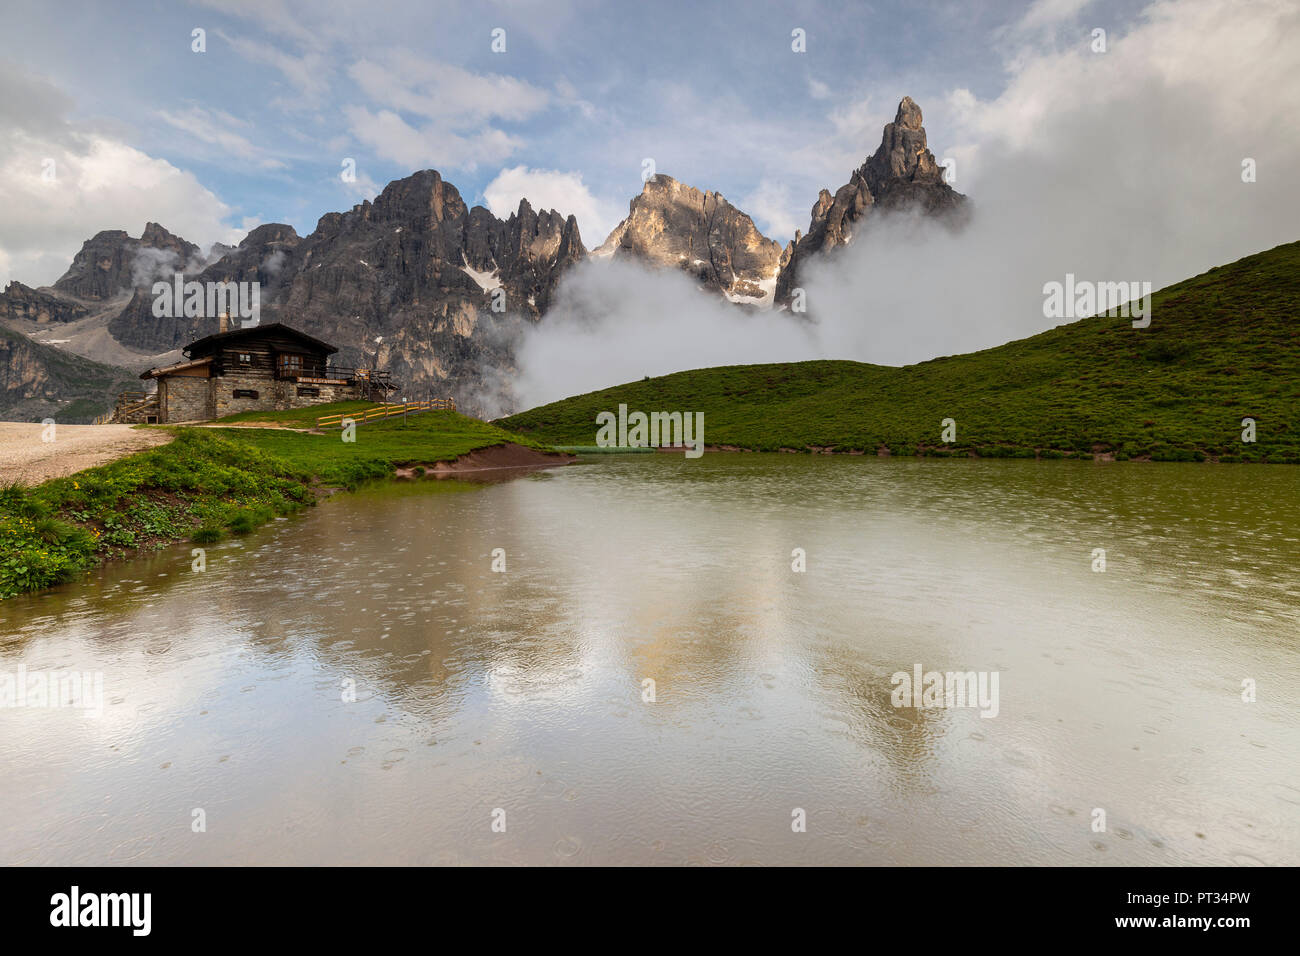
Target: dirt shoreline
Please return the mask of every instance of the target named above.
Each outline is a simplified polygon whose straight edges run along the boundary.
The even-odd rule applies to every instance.
[[[576,460],[577,456],[563,453],[549,453],[513,443],[508,443],[474,450],[451,461],[407,465],[398,467],[395,472],[395,478],[416,478],[422,476],[416,469],[422,469],[424,477],[450,477],[487,472],[520,471],[566,465]]]

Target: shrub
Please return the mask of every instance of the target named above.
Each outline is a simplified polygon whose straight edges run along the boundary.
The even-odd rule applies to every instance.
[[[251,510],[244,509],[239,511],[227,522],[227,526],[233,533],[240,534],[245,534],[251,532],[257,525],[256,518]]]
[[[192,542],[198,544],[208,544],[218,541],[223,535],[223,529],[217,526],[209,525],[203,525],[194,531],[191,537]]]

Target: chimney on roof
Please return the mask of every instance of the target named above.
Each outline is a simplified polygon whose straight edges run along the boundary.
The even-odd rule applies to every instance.
[[[223,311],[219,317],[219,333],[224,333],[228,331],[229,317],[228,312]]]

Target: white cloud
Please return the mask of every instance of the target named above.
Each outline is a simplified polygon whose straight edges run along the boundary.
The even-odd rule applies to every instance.
[[[345,195],[355,201],[368,199],[372,200],[382,192],[382,187],[378,184],[366,173],[358,171],[356,178],[350,181],[336,176],[336,181],[340,184]]]
[[[1075,149],[1106,158],[1124,156],[1129,166],[1162,170],[1176,154],[1201,167],[1192,157],[1218,150],[1278,152],[1294,158],[1300,130],[1293,121],[1300,104],[1300,84],[1294,80],[1300,61],[1300,47],[1289,40],[1300,23],[1300,7],[1291,0],[1176,0],[1161,0],[1145,8],[1141,23],[1126,35],[1111,35],[1108,52],[1096,55],[1084,44],[1025,60],[999,97],[982,102],[965,90],[953,91],[947,104],[956,111],[957,136],[980,145],[975,155],[989,148],[1010,149],[1037,155],[1060,152],[1062,137]],[[1108,114],[1117,130],[1099,142],[1089,142],[1070,132],[1077,121],[1103,120]],[[1122,140],[1120,126],[1138,126],[1136,139]],[[975,162],[966,171],[977,179],[990,164]]]
[[[1300,47],[1289,40],[1300,28],[1300,6],[1262,1],[1245,7],[1230,0],[1181,0],[1152,4],[1134,30],[1111,38],[1109,53],[1093,55],[1085,46],[1026,59],[1002,95],[985,102],[962,90],[948,99],[974,147],[959,152],[957,185],[973,199],[973,219],[962,234],[907,222],[863,229],[844,255],[812,265],[802,277],[829,354],[894,365],[983,348],[1042,331],[1058,323],[1043,316],[1043,284],[1072,274],[1089,281],[1149,281],[1156,289],[1246,255],[1297,239],[1300,199],[1290,173],[1300,165],[1300,129],[1292,120],[1300,110]],[[1241,162],[1254,157],[1261,172],[1256,183],[1241,182]]]
[[[48,285],[62,274],[85,239],[104,229],[125,229],[138,236],[147,221],[157,221],[175,233],[204,247],[214,241],[237,243],[244,233],[226,224],[232,210],[189,173],[124,144],[100,136],[75,137],[68,143],[58,143],[12,130],[0,155],[0,207],[5,211],[0,220],[0,286],[15,279],[31,286]],[[49,182],[41,177],[47,160],[53,161],[55,179]]]
[[[799,207],[811,207],[811,202],[804,203],[804,197],[795,198],[788,184],[764,178],[755,190],[738,202],[737,207],[751,216],[767,238],[776,240],[783,245],[793,240],[796,229],[807,229],[809,214]]]
[[[1054,27],[1066,22],[1074,20],[1082,10],[1092,4],[1093,0],[1035,0],[1022,17],[1013,27],[1013,31],[1019,33],[1028,33]]]
[[[350,0],[326,3],[321,0],[310,0],[306,3],[297,3],[290,0],[198,0],[202,5],[224,13],[254,21],[259,28],[310,48],[317,48],[323,45],[323,36],[328,33],[346,36],[350,26],[346,21],[349,11],[353,16],[364,17],[371,11],[360,8]],[[308,11],[318,14],[315,18],[307,16]]]
[[[535,169],[523,165],[502,170],[483,191],[491,213],[504,219],[517,210],[520,200],[526,197],[535,210],[553,209],[562,214],[576,216],[584,244],[592,249],[599,246],[621,219],[621,206],[602,201],[593,196],[578,173]]]
[[[525,81],[496,74],[479,74],[451,65],[418,57],[407,51],[396,51],[386,58],[382,64],[363,59],[353,64],[347,72],[365,94],[382,107],[460,126],[485,122],[491,119],[520,120],[532,115],[546,106],[550,98],[547,92]]]
[[[202,247],[214,241],[236,242],[244,234],[227,223],[232,210],[191,174],[106,135],[73,131],[64,118],[73,102],[59,90],[40,78],[0,68],[0,119],[7,131],[0,146],[0,287],[13,279],[35,287],[57,280],[86,239],[105,229],[124,229],[138,236],[147,221],[155,221]]]
[[[396,51],[382,65],[362,58],[349,68],[349,76],[378,107],[376,111],[356,105],[343,109],[352,134],[380,157],[411,168],[426,167],[475,169],[480,164],[498,163],[520,149],[522,140],[493,125],[494,120],[519,121],[543,109],[550,100],[549,94],[527,82],[495,74],[479,74],[443,63],[423,59],[404,51]],[[426,121],[418,124],[407,120],[408,115]]]
[[[379,157],[390,160],[410,169],[431,167],[443,170],[451,168],[475,169],[479,163],[498,163],[514,153],[521,145],[519,140],[498,129],[485,128],[463,135],[433,124],[415,128],[390,109],[374,113],[363,107],[351,106],[344,110],[352,133],[358,140],[372,149]]]
[[[328,90],[332,71],[330,58],[325,54],[314,50],[298,55],[289,52],[281,46],[262,42],[243,35],[231,36],[219,30],[217,35],[230,44],[237,54],[251,62],[265,64],[279,71],[298,94],[310,104],[317,104]],[[276,101],[279,106],[293,105],[289,101],[281,99]]]
[[[828,99],[831,95],[830,87],[825,83],[814,78],[809,78],[808,82],[809,90],[809,95],[814,99]]]
[[[182,111],[174,112],[159,110],[158,115],[170,125],[189,134],[192,138],[216,147],[216,153],[205,156],[211,161],[243,160],[265,169],[276,169],[285,168],[285,163],[273,157],[235,130],[242,128],[248,128],[250,124],[223,111],[206,109],[196,106],[192,106]]]

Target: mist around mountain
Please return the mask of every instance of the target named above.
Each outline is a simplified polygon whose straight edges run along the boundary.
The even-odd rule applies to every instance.
[[[637,380],[552,402],[499,421],[500,426],[555,445],[594,446],[598,414],[625,408],[643,412],[688,410],[703,414],[705,445],[740,449],[913,456],[1300,463],[1300,343],[1296,317],[1300,299],[1300,241],[1216,267],[1153,293],[1150,325],[1123,315],[1096,315],[990,349],[897,367],[833,360],[707,367]]]
[[[575,217],[556,210],[534,210],[526,198],[505,220],[464,201],[456,187],[428,169],[391,183],[372,201],[322,216],[312,234],[301,237],[291,225],[270,223],[256,227],[235,247],[217,245],[205,250],[151,221],[137,238],[120,229],[103,231],[86,240],[64,274],[48,288],[32,288],[14,280],[0,296],[0,319],[17,338],[116,366],[120,378],[177,359],[184,344],[217,330],[217,317],[180,308],[159,317],[154,283],[183,282],[257,284],[259,321],[283,321],[338,346],[337,365],[387,368],[411,396],[452,395],[463,409],[489,416],[516,409],[517,348],[532,334],[543,335],[563,278],[584,261],[681,272],[698,291],[745,312],[788,311],[778,324],[795,323],[806,310],[793,296],[799,268],[814,255],[847,244],[874,206],[945,215],[962,206],[963,198],[947,185],[927,146],[919,107],[905,97],[875,154],[831,197],[825,189],[812,208],[809,229],[783,244],[760,233],[752,218],[716,192],[703,191],[657,173],[630,202],[628,215],[594,251],[587,252]],[[26,349],[23,368],[0,369],[0,414],[72,401],[66,379],[43,368],[46,350]]]

